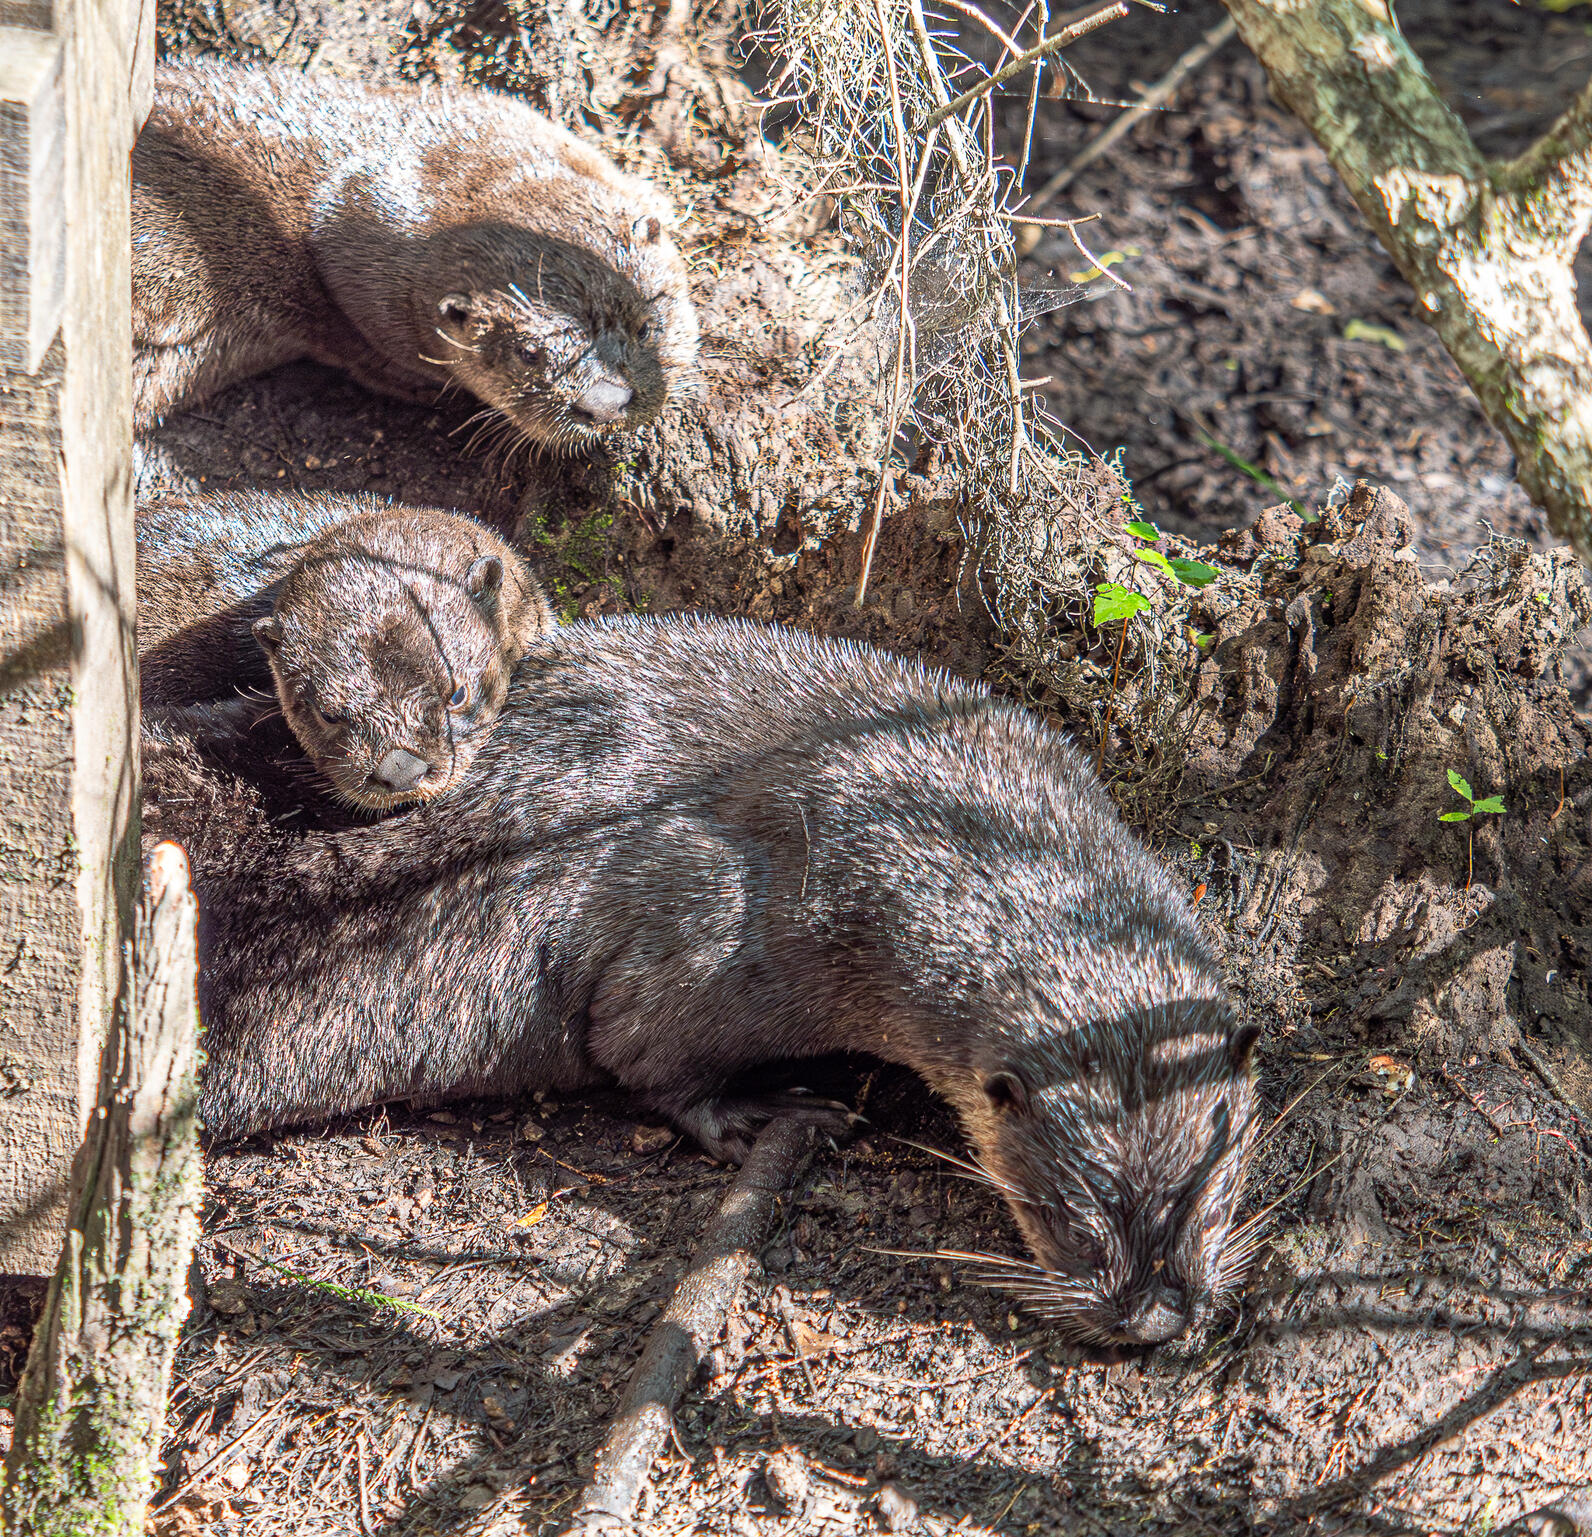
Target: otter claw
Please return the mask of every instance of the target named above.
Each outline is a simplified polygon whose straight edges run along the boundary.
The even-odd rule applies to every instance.
[[[864,1119],[842,1102],[817,1097],[803,1089],[791,1089],[764,1095],[730,1099],[720,1098],[702,1101],[674,1115],[675,1124],[694,1138],[714,1159],[735,1164],[742,1163],[750,1151],[752,1139],[761,1128],[774,1118],[789,1118],[814,1127],[837,1141],[849,1140]]]

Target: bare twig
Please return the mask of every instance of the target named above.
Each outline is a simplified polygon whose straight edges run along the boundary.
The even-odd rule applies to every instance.
[[[1582,1112],[1579,1105],[1572,1097],[1550,1065],[1522,1035],[1519,1042],[1521,1052],[1545,1085],[1557,1098],[1575,1112],[1579,1120]]]
[[[908,189],[906,133],[889,27],[881,0],[873,1],[884,47],[902,216],[899,257],[897,336],[886,431],[870,521],[864,543],[854,605],[863,606],[891,479],[890,465],[899,428],[910,325],[909,295],[911,270],[910,237],[913,217],[930,162],[935,135],[930,134],[919,158],[918,174],[912,178],[910,194]]]
[[[924,131],[957,114],[984,94],[996,89],[1032,65],[1102,25],[1126,16],[1129,10],[1126,0],[1115,1],[1072,26],[1067,27],[1021,54],[1006,65],[929,115],[922,125]]]
[[[1067,233],[1080,253],[1090,263],[1093,270],[1106,277],[1117,286],[1127,292],[1132,292],[1131,286],[1110,271],[1110,264],[1094,256],[1084,243],[1077,231],[1075,220],[1068,224]]]
[[[1125,615],[1122,621],[1122,627],[1116,652],[1111,684],[1112,698],[1108,703],[1097,750],[1096,773],[1101,771],[1108,738],[1119,677],[1122,657],[1129,625],[1132,621],[1133,615]]]
[[[1218,52],[1236,33],[1236,24],[1229,16],[1206,32],[1199,43],[1184,53],[1158,82],[1143,92],[1137,100],[1041,186],[1021,212],[1036,213],[1046,206],[1086,168],[1110,149],[1137,124],[1143,114],[1162,108],[1185,80]]]
[[[762,1130],[672,1299],[654,1327],[599,1455],[596,1476],[576,1506],[566,1534],[629,1528],[652,1465],[673,1431],[673,1409],[695,1369],[722,1330],[770,1224],[776,1200],[797,1180],[811,1147],[811,1129],[792,1119],[780,1117]]]

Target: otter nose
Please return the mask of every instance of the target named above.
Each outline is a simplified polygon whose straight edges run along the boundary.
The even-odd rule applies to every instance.
[[[1181,1291],[1162,1287],[1134,1298],[1112,1335],[1123,1343],[1152,1344],[1164,1342],[1181,1332],[1188,1323],[1188,1307],[1186,1297]]]
[[[383,756],[370,778],[377,784],[388,791],[399,793],[413,790],[426,775],[430,767],[426,760],[402,748],[393,748]]]
[[[597,425],[610,425],[620,420],[633,397],[633,391],[628,384],[616,379],[603,379],[589,385],[573,403],[571,409],[573,414]]]

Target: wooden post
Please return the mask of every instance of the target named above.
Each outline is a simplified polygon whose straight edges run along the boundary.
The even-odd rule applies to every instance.
[[[54,1268],[64,1222],[67,1172],[95,1098],[101,1044],[126,982],[122,966],[137,872],[136,667],[131,496],[130,149],[152,86],[153,0],[0,0],[0,1273],[46,1273]]]
[[[197,1040],[195,907],[186,858],[176,844],[162,843],[151,857],[147,898],[138,915],[135,977],[130,1008],[124,1008],[105,1050],[97,1107],[70,1179],[69,1226],[17,1397],[15,1435],[0,1484],[0,1526],[14,1537],[142,1536],[162,1438],[170,1373],[187,1299],[183,1288],[199,1222],[202,1186],[196,1119]]]

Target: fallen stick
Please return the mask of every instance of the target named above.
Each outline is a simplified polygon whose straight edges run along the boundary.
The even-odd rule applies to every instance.
[[[598,1456],[594,1478],[573,1511],[564,1535],[633,1529],[635,1513],[654,1462],[674,1429],[673,1410],[702,1360],[722,1334],[746,1276],[767,1233],[777,1199],[795,1184],[811,1150],[811,1129],[794,1119],[778,1118],[763,1128],[669,1303],[653,1329]]]
[[[1107,151],[1139,122],[1144,114],[1164,106],[1182,83],[1206,62],[1235,35],[1236,27],[1230,16],[1207,31],[1199,43],[1182,55],[1165,75],[1040,187],[1032,199],[1023,207],[1013,212],[1012,219],[1020,222],[1024,213],[1036,214],[1071,183],[1081,172]]]

